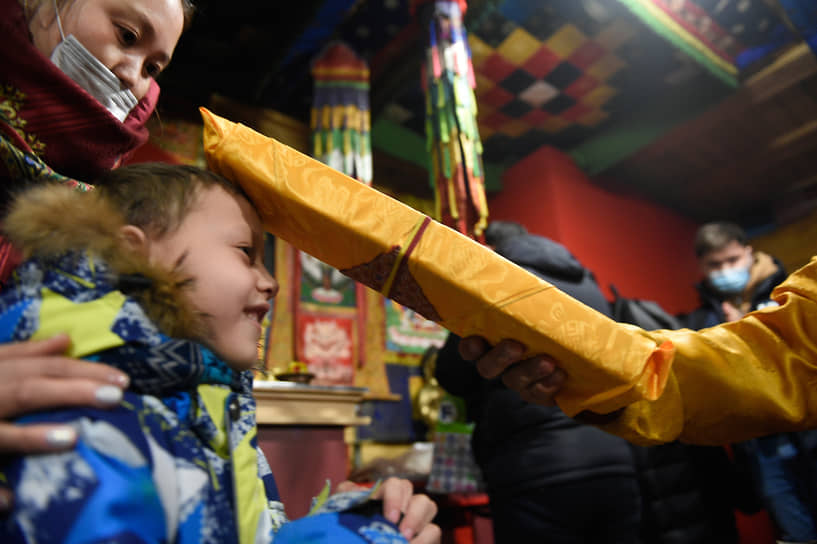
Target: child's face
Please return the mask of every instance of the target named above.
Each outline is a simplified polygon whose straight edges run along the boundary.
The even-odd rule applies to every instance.
[[[230,194],[221,187],[216,186],[200,190],[197,196],[197,202],[176,230],[158,239],[149,239],[148,244],[149,259],[162,266],[175,267],[185,276],[195,279],[191,292],[196,309],[206,314],[210,336],[202,341],[236,370],[248,369],[258,362],[258,343],[262,330],[261,322],[269,307],[268,300],[274,297],[278,290],[278,283],[268,272],[263,263],[263,232],[259,216],[245,198]]]

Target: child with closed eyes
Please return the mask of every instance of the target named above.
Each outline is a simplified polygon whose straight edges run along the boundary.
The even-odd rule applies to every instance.
[[[6,464],[2,473],[16,496],[10,516],[0,522],[0,542],[37,542],[283,542],[301,520],[287,521],[270,469],[257,445],[251,368],[257,363],[261,321],[279,287],[263,265],[263,233],[259,216],[240,188],[209,171],[185,166],[142,164],[117,169],[98,178],[94,192],[82,194],[63,187],[40,187],[20,193],[4,222],[5,234],[23,251],[25,258],[0,296],[0,342],[15,342],[67,333],[71,339],[70,356],[108,363],[131,377],[124,399],[116,409],[66,408],[23,417],[24,422],[69,424],[79,436],[76,449],[63,453],[21,456]],[[391,478],[375,489],[338,492],[312,511],[330,513],[337,528],[365,542],[438,542],[440,529],[431,523],[437,507],[424,495],[414,495],[409,482]],[[356,507],[372,499],[383,499],[382,514],[352,515]]]

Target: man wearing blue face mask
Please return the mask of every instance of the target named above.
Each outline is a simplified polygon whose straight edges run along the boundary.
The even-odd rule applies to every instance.
[[[781,263],[766,253],[756,251],[748,244],[745,232],[737,224],[726,222],[712,222],[699,227],[695,240],[695,251],[704,280],[697,285],[702,305],[688,316],[686,324],[689,328],[700,329],[739,319],[748,312],[772,304],[770,297],[772,289],[786,278],[786,273]]]
[[[770,255],[753,249],[748,243],[746,234],[738,225],[728,222],[712,222],[699,227],[695,240],[695,251],[704,279],[697,285],[702,305],[686,317],[685,325],[692,329],[700,329],[739,319],[748,312],[777,303],[770,300],[771,290],[786,278],[786,273],[781,263]],[[737,458],[745,463],[754,480],[757,491],[775,525],[780,542],[805,542],[817,539],[817,468],[813,457],[817,449],[817,431],[770,435],[733,445]]]

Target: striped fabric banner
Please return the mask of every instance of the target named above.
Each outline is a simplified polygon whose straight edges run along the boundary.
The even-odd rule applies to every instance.
[[[488,212],[484,189],[484,177],[482,161],[482,147],[477,122],[477,108],[474,94],[475,80],[466,31],[461,18],[467,6],[464,0],[412,0],[411,8],[425,34],[426,59],[422,69],[422,82],[426,97],[426,130],[427,146],[430,156],[430,182],[435,191],[436,219],[469,236],[479,239],[486,224]]]
[[[369,104],[369,69],[367,63],[359,58],[351,48],[342,42],[333,42],[313,61],[314,95],[311,115],[312,147],[313,157],[346,174],[368,185],[372,182],[371,127]]]

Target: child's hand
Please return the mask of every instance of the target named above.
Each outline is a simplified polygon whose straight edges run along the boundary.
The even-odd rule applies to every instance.
[[[566,373],[557,366],[557,362],[549,356],[543,354],[522,360],[526,348],[518,342],[511,340],[503,340],[493,347],[483,338],[476,336],[461,339],[459,347],[460,354],[465,360],[475,361],[478,372],[486,379],[492,379],[501,375],[504,384],[509,388],[517,391],[526,402],[549,406],[554,404],[554,396],[560,391],[566,379]]]
[[[384,517],[398,526],[403,536],[414,544],[426,544],[439,543],[441,539],[441,531],[439,527],[431,522],[437,514],[437,506],[428,496],[420,494],[414,494],[413,486],[410,481],[392,477],[383,482],[373,496],[383,501]],[[343,482],[337,486],[337,492],[351,491],[360,487],[351,482]]]

